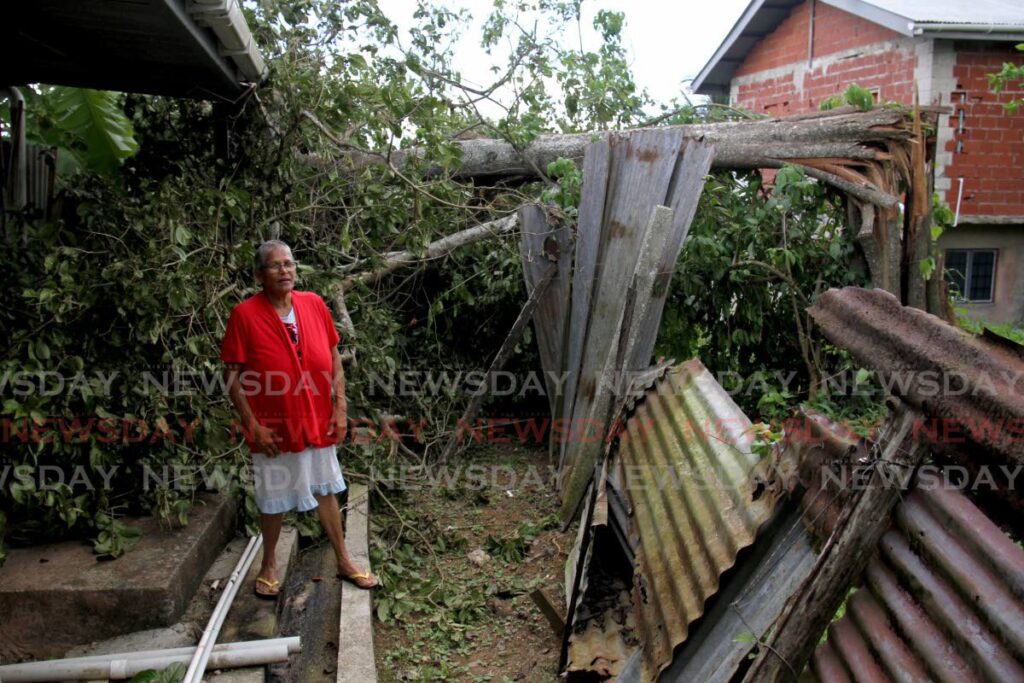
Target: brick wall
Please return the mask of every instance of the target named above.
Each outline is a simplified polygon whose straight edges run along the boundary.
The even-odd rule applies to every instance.
[[[816,3],[814,57],[809,65],[806,53],[811,2],[804,2],[772,33],[752,48],[732,79],[731,103],[752,111],[777,116],[817,111],[822,101],[841,92],[851,83],[878,90],[878,100],[913,103],[916,77],[925,81],[918,86],[927,103],[951,105],[955,113],[943,122],[939,137],[939,168],[936,187],[949,206],[955,210],[962,177],[961,216],[1024,216],[1024,111],[1009,116],[1001,104],[1024,95],[1019,89],[997,95],[989,91],[986,74],[999,71],[1005,61],[1024,62],[1024,55],[1007,43],[958,42],[940,41],[951,58],[943,63],[927,38],[909,38],[820,2]],[[964,113],[962,131],[959,115],[961,108]]]
[[[811,10],[811,2],[805,2],[793,9],[789,17],[769,36],[759,42],[749,53],[734,76],[738,77],[790,64],[801,59],[806,60],[808,53],[808,33]],[[881,26],[818,1],[815,5],[815,29],[813,53],[816,57],[838,53],[861,46],[898,38],[899,34]]]
[[[956,208],[960,184],[959,179],[963,177],[963,194],[960,206],[961,216],[1024,216],[1024,109],[1013,115],[1008,114],[1001,105],[1011,99],[1024,97],[1024,93],[1014,83],[1015,90],[1008,90],[998,95],[990,91],[986,74],[1000,71],[1004,62],[1024,63],[1024,55],[1007,44],[988,45],[970,42],[959,42],[955,44],[956,61],[952,71],[957,85],[949,100],[955,109],[947,124],[953,130],[944,143],[945,151],[951,154],[952,162],[945,168],[945,176],[952,180],[944,198],[950,207]],[[959,113],[963,110],[962,129]]]
[[[916,60],[913,41],[885,28],[820,2],[816,3],[813,60],[808,64],[808,29],[810,17],[810,1],[793,8],[789,17],[770,35],[761,40],[749,53],[736,72],[733,82],[733,103],[748,110],[779,116],[818,110],[822,101],[841,92],[852,82],[877,91],[880,101],[911,101],[913,97],[913,79]]]

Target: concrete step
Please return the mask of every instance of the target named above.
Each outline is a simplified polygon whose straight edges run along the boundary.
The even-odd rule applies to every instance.
[[[136,632],[74,648],[63,655],[70,657],[195,646],[205,627],[212,611],[248,542],[247,538],[236,537],[227,544],[209,567],[183,616],[183,620],[169,627]],[[218,644],[277,637],[279,612],[284,599],[283,595],[276,601],[261,600],[252,593],[262,558],[261,550],[241,585],[217,640]],[[266,667],[247,668],[207,672],[203,680],[212,683],[264,683],[266,676]],[[287,528],[282,531],[277,550],[277,562],[283,586],[290,564],[296,555],[298,535],[295,529]]]
[[[185,529],[163,530],[155,519],[125,520],[144,532],[136,546],[117,560],[99,561],[88,544],[73,541],[26,548],[12,548],[0,573],[0,646],[0,659],[7,662],[61,657],[69,648],[138,631],[168,627],[180,620],[205,573],[234,532],[236,501],[230,498],[201,493]]]
[[[339,623],[339,639],[336,683],[376,683],[377,677],[374,653],[372,591],[363,590],[346,581],[342,585],[342,590]],[[350,489],[346,515],[346,544],[353,561],[357,566],[370,567],[369,550],[369,499],[367,487],[361,484],[353,484]]]

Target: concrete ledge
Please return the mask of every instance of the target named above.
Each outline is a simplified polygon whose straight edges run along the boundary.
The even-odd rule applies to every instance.
[[[342,586],[339,626],[338,662],[336,679],[338,683],[377,683],[373,638],[372,591],[361,589],[346,581]],[[367,486],[355,484],[350,487],[346,518],[346,546],[355,565],[370,567],[368,544],[369,532],[369,503]]]
[[[200,494],[192,511],[187,528],[164,531],[152,517],[128,522],[144,531],[141,540],[131,551],[115,561],[99,561],[86,543],[68,542],[11,550],[0,575],[0,659],[9,662],[62,656],[70,647],[131,632],[171,625],[181,616],[206,572],[235,531],[236,500],[220,496]]]

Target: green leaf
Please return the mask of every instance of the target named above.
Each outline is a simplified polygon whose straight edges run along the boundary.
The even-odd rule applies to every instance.
[[[844,93],[844,100],[861,111],[868,111],[874,107],[874,97],[871,92],[866,89],[855,84],[851,84]]]
[[[131,123],[119,106],[117,94],[105,91],[57,86],[53,104],[58,116],[56,124],[70,142],[69,152],[87,169],[110,174],[127,158],[135,154],[138,148]]]

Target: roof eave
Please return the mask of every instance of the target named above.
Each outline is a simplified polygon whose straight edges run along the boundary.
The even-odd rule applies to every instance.
[[[914,36],[914,22],[910,18],[859,0],[821,0],[826,4],[854,15],[871,22],[882,26],[902,35],[909,37]]]
[[[753,0],[736,22],[725,39],[710,59],[704,66],[692,82],[691,87],[694,92],[702,94],[709,94],[729,91],[729,83],[712,82],[705,88],[706,81],[745,30],[752,19],[762,8],[767,0]]]
[[[976,40],[1017,42],[1024,41],[1024,24],[1012,25],[968,24],[915,23],[913,27],[914,35],[932,38],[967,40]]]

